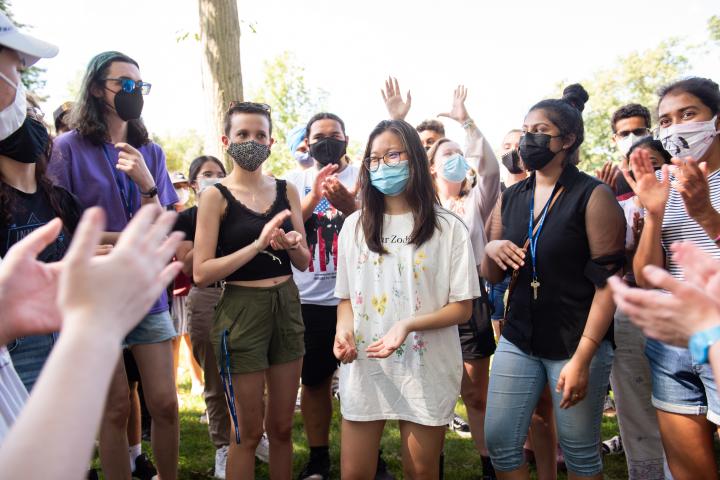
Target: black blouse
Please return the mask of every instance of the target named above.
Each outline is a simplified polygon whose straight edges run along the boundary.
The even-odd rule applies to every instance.
[[[624,260],[625,220],[622,210],[610,189],[595,178],[581,172],[573,165],[567,165],[557,182],[565,188],[547,215],[537,243],[536,256],[536,270],[539,283],[537,300],[533,299],[533,291],[531,287],[532,267],[529,250],[508,303],[508,310],[502,336],[526,353],[553,360],[568,359],[573,355],[582,336],[597,286],[603,286],[607,278],[616,272]],[[522,247],[528,236],[528,225],[535,175],[531,176],[507,189],[502,196],[501,210],[503,233],[502,237]],[[613,334],[611,325],[605,338],[611,340]],[[537,213],[542,209],[542,205],[535,208]]]

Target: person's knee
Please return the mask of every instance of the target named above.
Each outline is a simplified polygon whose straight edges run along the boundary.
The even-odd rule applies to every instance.
[[[462,394],[463,401],[468,409],[471,409],[476,411],[485,412],[487,403],[487,391],[483,392],[480,388],[475,387],[471,387],[464,390]]]
[[[283,442],[287,442],[291,441],[292,435],[292,422],[290,421],[282,422],[274,420],[266,422],[266,429],[269,441]]]
[[[241,442],[240,446],[250,449],[254,451],[262,438],[263,433],[263,427],[261,422],[250,424],[242,425],[241,432]],[[233,431],[231,437],[232,439],[230,443],[231,446],[237,446],[235,440],[234,427],[230,426]]]
[[[163,423],[178,423],[178,404],[177,395],[173,392],[157,392],[152,395],[147,395],[146,398],[147,406],[154,421],[157,421]]]
[[[104,423],[125,429],[130,414],[131,406],[130,398],[126,391],[121,394],[111,395],[107,397],[104,415]]]
[[[514,436],[502,422],[488,421],[490,417],[486,417],[485,428],[485,442],[494,466],[497,470],[504,471],[511,471],[519,468],[524,464],[523,447],[524,439],[518,436]]]
[[[434,480],[438,478],[439,470],[439,454],[438,457],[434,462],[427,458],[428,461],[418,462],[403,462],[403,474],[404,478],[416,480],[421,480],[430,479]]]
[[[603,468],[600,450],[597,445],[586,440],[566,441],[562,441],[562,449],[565,461],[568,471],[580,476],[592,476],[602,472]]]

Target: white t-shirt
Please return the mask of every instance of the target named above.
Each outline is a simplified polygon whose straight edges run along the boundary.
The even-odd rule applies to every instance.
[[[336,306],[338,302],[334,295],[338,256],[338,237],[345,219],[344,214],[331,205],[327,199],[323,198],[316,207],[312,215],[305,223],[306,236],[311,255],[310,267],[305,271],[299,271],[293,266],[293,276],[300,293],[301,303],[328,306]],[[317,167],[312,167],[306,170],[297,170],[289,173],[286,180],[296,186],[302,198],[311,191],[318,172]],[[354,189],[359,171],[357,166],[349,164],[341,172],[336,175],[339,181],[348,189]]]
[[[4,440],[28,399],[28,394],[13,366],[10,355],[4,346],[0,346],[0,444]]]
[[[413,229],[412,214],[384,215],[383,243],[388,253],[383,255],[369,251],[361,229],[355,230],[359,220],[359,211],[347,218],[341,232],[337,280],[335,295],[341,299],[350,299],[354,316],[355,340],[359,356],[354,362],[340,366],[340,391],[342,417],[354,421],[371,421],[385,419],[398,419],[431,426],[447,425],[452,419],[455,403],[460,390],[463,367],[457,326],[409,333],[404,344],[387,359],[368,359],[365,350],[369,344],[380,338],[398,321],[411,316],[435,312],[449,303],[480,297],[477,271],[467,227],[457,216],[442,207],[437,208],[440,230],[428,241],[419,247],[408,242]]]

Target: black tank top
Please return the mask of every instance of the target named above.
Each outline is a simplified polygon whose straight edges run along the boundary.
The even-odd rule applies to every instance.
[[[238,250],[251,244],[259,237],[265,224],[278,213],[290,207],[286,191],[287,186],[285,180],[276,180],[276,197],[269,210],[264,213],[255,212],[247,207],[234,197],[230,191],[222,184],[215,184],[227,201],[227,208],[226,213],[220,224],[218,239],[218,255],[223,256],[231,254]],[[259,280],[291,274],[291,262],[286,250],[274,250],[269,245],[265,251],[258,254],[247,263],[225,278],[226,281],[242,281]],[[293,230],[292,222],[288,218],[281,226],[286,233]]]

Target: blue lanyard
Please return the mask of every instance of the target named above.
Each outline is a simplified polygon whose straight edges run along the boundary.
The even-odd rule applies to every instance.
[[[125,209],[126,215],[128,222],[133,216],[133,212],[134,182],[130,178],[128,184],[128,191],[126,192],[125,182],[123,180],[121,176],[121,172],[118,172],[116,166],[112,161],[106,145],[103,143],[103,150],[106,160],[107,160],[114,177],[121,196],[122,203]]]
[[[528,225],[528,235],[532,268],[532,279],[535,283],[537,280],[536,263],[536,255],[537,243],[547,214],[555,191],[554,188],[544,208],[540,218],[538,222],[538,226],[535,232],[533,232],[534,220],[534,202],[535,184],[533,183],[532,195],[530,201],[530,213]]]
[[[229,335],[229,330],[225,329],[221,334],[221,338],[222,354],[225,360],[224,365],[221,361],[220,374],[223,385],[223,389],[226,400],[234,426],[236,441],[237,445],[241,443],[240,430],[239,432],[238,418],[235,406],[235,399],[234,390],[232,382],[232,377],[230,371],[230,355],[227,344],[227,339]]]

